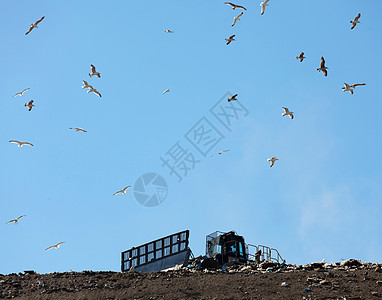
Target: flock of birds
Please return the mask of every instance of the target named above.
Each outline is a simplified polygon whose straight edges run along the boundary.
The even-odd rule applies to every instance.
[[[367,84],[361,83],[350,84],[344,83],[344,87],[342,89],[344,92],[349,91],[352,95],[356,86],[363,86]],[[328,75],[328,67],[325,66],[325,61],[324,57],[321,57],[319,69],[317,67],[317,71],[322,72],[325,77]],[[243,10],[247,10],[244,6],[235,4],[230,2],[225,2],[225,4],[230,6],[234,10],[239,9]],[[351,29],[354,29],[360,22],[359,20],[361,16],[360,12],[354,19],[349,22],[352,24]],[[288,116],[292,119],[294,119],[293,111],[292,113],[287,107],[282,107],[283,111],[282,116]],[[271,0],[266,0],[260,3],[261,9],[261,15],[265,14],[265,8],[270,5],[267,3]],[[235,38],[236,35],[232,35],[225,39],[228,46],[231,42],[236,41]],[[274,156],[266,160],[270,163],[270,167],[272,167],[278,159]],[[231,26],[235,26],[237,22],[244,13],[245,12],[241,12],[240,14],[235,17]],[[302,52],[297,56],[295,58],[301,62],[306,58],[304,52]],[[228,102],[232,101],[237,100],[238,93],[228,98]],[[226,151],[221,151],[223,152],[218,152],[211,156],[213,156],[217,154],[221,154]]]
[[[82,89],[88,89],[87,93],[93,93],[100,97],[102,97],[100,92],[87,82],[88,81],[83,80]],[[345,92],[347,91],[353,94],[356,87],[366,85],[365,83],[360,83],[350,84],[344,83],[344,87],[341,89]],[[328,76],[328,67],[326,67],[324,57],[321,57],[320,65],[317,71],[322,72],[324,76]],[[28,35],[33,29],[38,28],[38,24],[46,18],[44,16],[30,25],[30,27],[24,35]],[[97,72],[95,66],[91,64],[90,69],[89,77],[94,77],[101,78],[101,74]],[[294,119],[294,113],[286,107],[282,107],[283,111],[282,116],[288,116],[292,119]],[[247,9],[243,6],[231,3],[232,2],[225,2],[225,4],[230,6],[233,10],[240,9],[246,11]],[[359,21],[361,14],[358,14],[354,19],[350,21],[351,25],[351,29],[353,29],[361,22]],[[16,144],[20,147],[24,145],[33,146],[32,143],[15,140],[11,140],[8,142]],[[261,9],[261,15],[265,14],[265,9],[268,5],[269,0],[266,0],[260,3]],[[129,185],[120,190],[115,192],[113,196],[120,194],[124,195],[131,186]],[[5,224],[18,224],[19,220],[25,217],[27,215],[22,215],[17,218],[9,221]],[[231,26],[235,26],[245,12],[241,12],[239,15],[235,16]],[[25,103],[25,107],[27,107],[30,112],[34,106],[34,100],[30,100],[29,102]],[[60,242],[47,248],[44,250],[57,249],[65,242]],[[274,156],[266,160],[270,163],[270,167],[272,167],[278,159]],[[235,40],[235,35],[231,35],[226,39],[226,45],[228,45]],[[12,97],[22,96],[31,88],[27,88],[17,93]],[[302,63],[306,57],[304,52],[302,52],[296,57]],[[87,132],[85,129],[78,127],[68,128],[77,132]],[[237,101],[238,94],[235,94],[227,99],[228,102]],[[225,153],[231,150],[224,150],[214,153],[211,157]],[[171,34],[175,32],[168,29],[164,31]],[[170,92],[170,89],[166,89],[163,94]]]

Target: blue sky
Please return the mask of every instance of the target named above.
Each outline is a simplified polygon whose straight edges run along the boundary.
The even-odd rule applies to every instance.
[[[0,165],[0,273],[9,273],[32,269],[41,273],[74,270],[120,270],[120,253],[132,247],[189,228],[191,248],[196,255],[205,253],[205,236],[217,230],[235,230],[251,244],[261,244],[276,248],[289,263],[302,264],[320,260],[338,261],[342,258],[355,258],[367,261],[381,261],[382,191],[380,120],[381,103],[379,93],[382,64],[380,58],[382,29],[379,16],[382,6],[379,1],[270,1],[264,16],[260,15],[260,1],[236,1],[248,9],[234,27],[230,25],[238,13],[220,1],[76,1],[21,1],[4,3],[0,20],[1,56]],[[161,174],[168,183],[168,196],[162,204],[149,208],[136,202],[132,188],[124,195],[113,196],[114,192],[128,185],[133,185],[138,177],[149,172]],[[224,138],[204,157],[183,137],[203,116],[212,122]],[[178,141],[199,161],[180,183],[159,160]],[[232,122],[231,132],[216,120],[208,110],[227,93],[238,94],[239,101],[250,113]],[[82,80],[86,80],[101,92],[102,99],[81,89]],[[344,83],[368,83],[356,89],[353,96],[340,90]],[[322,55],[326,59],[328,78],[316,71]],[[46,18],[29,35],[24,36],[30,24],[42,16]],[[8,141],[13,139],[32,142],[35,146],[19,148]],[[283,105],[295,112],[295,119],[281,116]],[[94,64],[102,78],[89,78],[90,64]],[[360,12],[360,22],[353,31],[349,22]],[[4,223],[23,214],[28,215],[16,225]],[[32,98],[36,105],[30,113],[23,105]],[[60,249],[45,251],[46,247],[65,240]],[[270,168],[266,158],[279,157],[274,167]],[[295,58],[302,50],[307,58],[301,64]],[[236,40],[227,46],[224,39],[236,33]],[[31,88],[23,97],[11,97],[25,88]],[[72,132],[69,127],[83,127],[88,133]],[[211,158],[210,154],[225,149],[232,151]],[[164,33],[166,29],[174,30],[173,34]],[[161,94],[168,87],[171,93]]]

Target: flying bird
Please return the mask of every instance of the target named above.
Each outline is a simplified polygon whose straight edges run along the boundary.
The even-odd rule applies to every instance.
[[[270,5],[266,4],[270,1],[269,0],[265,0],[265,1],[260,3],[261,9],[261,15],[263,15],[265,11],[265,7]]]
[[[169,31],[168,29],[164,31],[167,33],[174,33],[174,31],[170,30]]]
[[[26,216],[27,215],[21,215],[23,216],[19,216],[18,218],[8,221],[6,224],[12,223],[17,224],[19,220],[20,219]]]
[[[220,155],[225,152],[229,152],[231,150],[222,150],[224,151],[217,152],[210,156],[212,157],[216,155]]]
[[[30,143],[28,142],[21,142],[16,140],[12,140],[8,142],[13,143],[17,143],[18,145],[18,147],[22,147],[24,145],[34,146]]]
[[[38,28],[38,27],[37,25],[45,18],[44,16],[42,17],[37,21],[31,24],[29,30],[24,34],[26,35],[30,33],[33,29],[34,28]]]
[[[99,72],[96,72],[96,70],[95,66],[91,64],[91,73],[89,73],[89,75],[90,77],[95,76],[99,78],[101,77]]]
[[[170,89],[166,89],[162,94],[164,94],[170,92]]]
[[[231,35],[228,39],[224,39],[228,42],[225,43],[228,45],[233,41],[235,41],[234,36],[235,38],[235,35]]]
[[[34,105],[33,104],[34,100],[31,100],[27,103],[25,103],[25,107],[28,107],[28,110],[31,111],[32,107],[36,106]]]
[[[91,93],[92,92],[96,94],[97,96],[102,97],[100,93],[101,92],[99,92],[95,89],[93,87],[89,87],[89,91],[88,89],[87,93]]]
[[[16,93],[13,97],[19,96],[23,96],[23,93],[29,90],[31,88],[26,88],[28,89],[24,89],[23,91]]]
[[[238,5],[228,2],[226,2],[224,3],[232,7],[233,10],[238,9],[248,10],[244,7],[239,5]]]
[[[271,157],[273,158],[268,158],[267,161],[270,162],[271,162],[270,167],[272,167],[274,165],[275,161],[279,160],[275,157]]]
[[[323,57],[321,57],[320,68],[317,68],[318,71],[322,71],[325,77],[326,75],[327,77],[327,69],[328,69],[325,65],[325,61]]]
[[[113,194],[113,196],[119,194],[119,193],[126,194],[126,190],[132,186],[127,186],[121,190],[118,191]]]
[[[296,56],[296,59],[300,60],[300,62],[304,62],[302,61],[307,57],[304,57],[304,52],[301,52],[299,56]]]
[[[90,85],[84,80],[83,81],[83,86],[82,87],[83,89],[86,88],[92,89],[93,87]]]
[[[48,250],[54,248],[59,249],[57,248],[61,247],[59,246],[65,242],[60,242],[56,244],[45,249],[46,250]]]
[[[236,96],[237,98],[238,94],[236,94],[234,95],[229,98],[228,97],[228,102],[234,101],[237,100]]]
[[[231,26],[233,26],[237,23],[236,22],[240,20],[240,18],[243,14],[243,12],[241,12],[238,16],[234,17],[234,20]]]
[[[288,115],[292,120],[294,117],[293,112],[290,112],[288,108],[284,107],[281,108],[284,110],[284,113],[282,113],[282,116]]]
[[[70,128],[68,129],[75,130],[76,130],[76,132],[80,131],[84,132],[88,132],[82,128]]]
[[[351,29],[355,29],[353,28],[358,24],[356,23],[361,23],[358,21],[361,16],[360,12],[354,19],[355,20],[349,22],[353,24],[352,25]]]
[[[356,86],[361,86],[366,85],[365,83],[357,84],[352,84],[350,85],[346,83],[344,83],[344,87],[342,87],[342,89],[344,92],[349,91],[352,95],[354,91],[353,88],[354,90]]]

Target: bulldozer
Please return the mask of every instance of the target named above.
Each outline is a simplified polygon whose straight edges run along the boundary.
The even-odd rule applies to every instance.
[[[157,272],[170,269],[176,266],[187,266],[191,260],[195,261],[195,258],[189,246],[189,230],[178,232],[136,247],[134,247],[121,253],[121,272],[127,272],[133,270],[137,272]],[[223,232],[217,231],[206,236],[206,255],[198,256],[201,268],[222,268],[234,264],[240,264],[259,263],[263,261],[272,261],[278,263],[285,263],[285,261],[276,249],[261,245],[246,244],[243,236],[238,235],[235,231]]]

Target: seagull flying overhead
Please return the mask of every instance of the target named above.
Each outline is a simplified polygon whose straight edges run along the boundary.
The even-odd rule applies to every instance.
[[[164,31],[167,33],[174,33],[174,31],[170,30],[169,31],[168,29]]]
[[[70,128],[68,129],[75,130],[76,130],[76,132],[82,131],[83,132],[88,132],[82,128]]]
[[[294,117],[293,112],[290,112],[288,108],[284,107],[281,108],[284,110],[284,113],[282,113],[282,116],[288,115],[292,120]]]
[[[56,244],[45,249],[46,250],[48,250],[54,248],[59,249],[57,248],[61,247],[59,246],[65,242],[60,242]]]
[[[231,26],[233,26],[237,23],[236,22],[240,20],[240,18],[243,14],[243,12],[241,12],[238,16],[234,17],[234,20]]]
[[[31,111],[32,107],[36,106],[34,105],[33,104],[34,100],[31,100],[27,103],[25,103],[25,107],[28,107],[28,110]]]
[[[304,62],[302,61],[307,57],[304,57],[304,52],[301,52],[299,56],[296,56],[296,59],[300,60],[300,62]]]
[[[84,89],[85,88],[90,88],[88,89],[94,88],[92,86],[88,84],[85,80],[83,80],[83,84],[82,88]]]
[[[224,151],[217,152],[210,156],[212,157],[216,155],[220,155],[225,152],[229,152],[231,150],[222,150]]]
[[[29,29],[25,34],[25,35],[29,34],[32,30],[34,28],[38,28],[38,27],[37,25],[45,18],[44,16],[42,17],[37,21],[31,24]]]
[[[365,83],[357,84],[352,84],[350,85],[346,83],[344,83],[344,87],[342,87],[342,89],[344,92],[349,91],[352,95],[354,91],[353,88],[354,90],[356,86],[361,86],[366,85]]]
[[[126,194],[126,190],[132,186],[127,186],[121,190],[118,191],[113,194],[113,196],[119,194],[119,193]]]
[[[238,5],[228,2],[226,2],[224,3],[232,7],[233,10],[238,9],[248,10],[244,7],[239,5]]]
[[[260,3],[261,9],[261,15],[263,15],[265,11],[265,7],[269,5],[268,4],[269,0],[265,0],[265,1]]]
[[[16,140],[12,140],[8,142],[13,143],[17,143],[18,145],[18,147],[22,147],[24,145],[34,146],[30,143],[28,142],[21,142]]]
[[[361,16],[360,12],[355,18],[352,22],[351,20],[350,23],[352,23],[352,25],[351,29],[355,29],[353,28],[358,24],[356,23],[361,23],[358,21]]]
[[[235,38],[235,35],[231,35],[228,39],[224,39],[228,42],[225,43],[228,45],[233,41],[235,41],[234,36]]]
[[[97,95],[97,96],[102,97],[100,93],[101,92],[99,92],[95,89],[93,87],[89,87],[89,91],[88,89],[87,93],[91,93],[92,92]]]
[[[228,102],[234,101],[238,99],[235,98],[239,95],[237,94],[234,95],[229,98],[228,97]]]
[[[274,165],[275,161],[279,160],[275,157],[271,157],[273,158],[268,158],[267,161],[270,162],[271,162],[270,167],[272,167]]]
[[[23,96],[23,93],[29,90],[31,88],[26,88],[28,89],[24,89],[23,91],[16,93],[13,97],[19,96]]]
[[[170,89],[166,89],[162,94],[164,94],[170,92]]]
[[[89,73],[89,75],[90,77],[95,76],[99,78],[101,77],[99,72],[96,72],[96,70],[95,66],[91,64],[91,73]]]
[[[27,215],[21,215],[23,216],[19,216],[18,218],[8,221],[6,224],[12,223],[17,224],[19,220],[20,219],[26,216]]]
[[[322,71],[325,77],[326,75],[327,77],[327,69],[328,69],[325,65],[325,61],[323,57],[321,57],[320,68],[317,68],[318,71]]]

